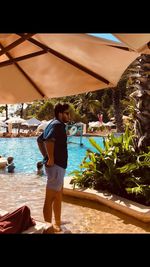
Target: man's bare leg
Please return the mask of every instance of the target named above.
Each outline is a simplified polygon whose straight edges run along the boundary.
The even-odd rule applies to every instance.
[[[58,232],[59,230],[61,231],[60,225],[61,227],[61,211],[62,197],[62,193],[63,189],[62,187],[61,191],[57,191],[55,197],[54,201],[53,206],[54,211],[55,223],[54,227],[58,228]]]
[[[57,192],[53,190],[49,189],[46,188],[45,200],[43,208],[43,213],[44,219],[46,222],[50,222],[51,224],[52,220],[52,206]]]

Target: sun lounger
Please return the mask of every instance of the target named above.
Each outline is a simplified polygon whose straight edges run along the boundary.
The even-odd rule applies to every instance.
[[[22,234],[42,234],[47,231],[48,233],[53,232],[52,225],[51,223],[42,222],[35,220],[36,225],[28,228],[28,229],[22,232]]]
[[[47,231],[47,232],[51,233],[49,232],[52,232],[52,224],[50,223],[43,222],[35,220],[36,225],[34,226],[29,227],[28,229],[22,232],[22,234],[41,234]],[[0,217],[8,214],[9,212],[5,210],[0,209]]]

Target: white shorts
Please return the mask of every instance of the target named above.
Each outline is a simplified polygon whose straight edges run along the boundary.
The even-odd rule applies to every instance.
[[[60,191],[62,189],[64,181],[65,171],[67,171],[63,168],[55,164],[54,165],[50,167],[46,167],[45,165],[45,170],[47,177],[47,188],[50,189],[57,191]]]

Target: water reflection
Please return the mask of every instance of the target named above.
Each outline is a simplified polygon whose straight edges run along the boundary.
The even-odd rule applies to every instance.
[[[73,233],[137,233],[150,232],[150,226],[118,212],[100,204],[89,203],[85,200],[80,201],[74,198],[70,198],[63,196],[62,219],[65,223],[65,227],[69,229]],[[45,192],[45,187],[46,177],[39,177],[33,174],[0,174],[0,208],[6,210],[10,212],[23,205],[28,205],[31,210],[31,214],[35,219],[43,221],[43,217],[42,212],[43,205]]]

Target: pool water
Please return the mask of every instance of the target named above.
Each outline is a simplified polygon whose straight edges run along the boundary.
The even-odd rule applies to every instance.
[[[0,155],[7,158],[9,156],[13,156],[14,158],[14,163],[16,167],[15,170],[16,173],[35,173],[36,171],[36,163],[41,160],[42,160],[42,156],[38,148],[37,142],[37,138],[36,137],[32,137],[30,138],[0,138]],[[66,175],[67,175],[72,171],[76,169],[79,169],[79,165],[80,165],[85,155],[87,149],[91,149],[94,151],[96,151],[89,142],[88,137],[82,137],[82,146],[80,146],[80,141],[81,143],[80,137],[77,137],[73,136],[68,138],[68,166],[66,170]],[[103,138],[101,137],[93,137],[98,144],[103,148]]]

